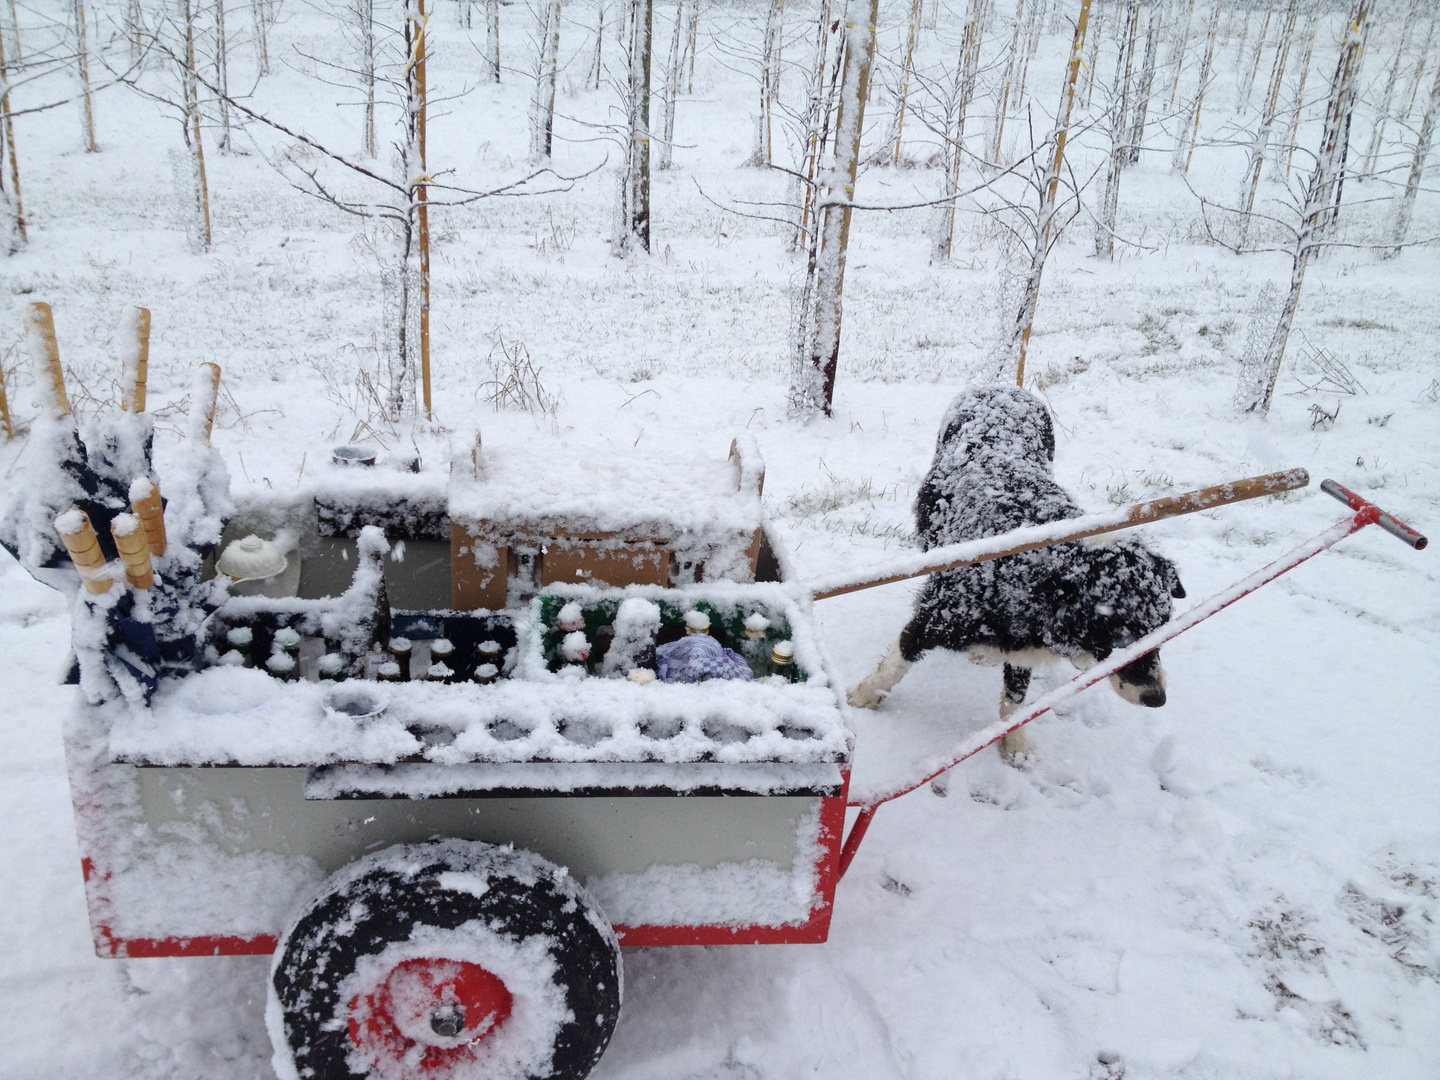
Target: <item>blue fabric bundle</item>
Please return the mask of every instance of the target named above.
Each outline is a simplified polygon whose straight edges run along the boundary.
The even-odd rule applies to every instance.
[[[658,647],[656,653],[659,680],[667,682],[698,682],[710,679],[731,679],[752,680],[752,673],[746,660],[735,652],[723,646],[709,634],[692,634]]]

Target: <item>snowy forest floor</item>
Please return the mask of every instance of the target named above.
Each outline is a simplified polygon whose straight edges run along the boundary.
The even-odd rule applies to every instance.
[[[1099,686],[1032,726],[1037,760],[1017,770],[989,751],[956,769],[943,793],[925,789],[881,811],[839,893],[828,944],[627,950],[625,1011],[596,1077],[609,1080],[777,1080],[792,1078],[1430,1077],[1440,1062],[1440,578],[1435,560],[1371,528],[1165,647],[1170,702],[1160,711],[1133,708]],[[1001,260],[984,219],[967,219],[958,258],[930,265],[925,212],[856,217],[834,419],[801,424],[785,417],[787,292],[798,266],[773,227],[723,208],[745,198],[778,198],[784,181],[737,164],[749,153],[751,81],[713,45],[724,33],[755,35],[754,10],[707,6],[695,96],[681,98],[676,171],[656,175],[656,254],[616,260],[606,240],[615,179],[609,167],[566,193],[439,214],[434,310],[437,425],[414,436],[423,453],[442,452],[449,431],[481,429],[487,444],[555,443],[578,456],[723,454],[735,433],[753,433],[767,461],[766,504],[803,578],[856,568],[910,543],[910,507],[948,399],[986,371]],[[1237,418],[1231,403],[1255,292],[1289,277],[1289,258],[1197,244],[1197,202],[1158,150],[1124,175],[1121,230],[1147,241],[1111,264],[1093,258],[1081,223],[1057,246],[1042,292],[1029,371],[1058,422],[1057,475],[1090,510],[1290,466],[1311,471],[1310,490],[1149,526],[1196,603],[1341,518],[1317,479],[1331,476],[1432,536],[1440,530],[1440,251],[1422,247],[1385,262],[1367,250],[1333,250],[1311,268],[1277,400],[1267,421]],[[114,340],[122,303],[146,303],[154,314],[149,384],[161,475],[194,363],[214,359],[226,373],[215,437],[237,486],[286,491],[325,448],[371,428],[398,443],[355,386],[385,336],[375,259],[350,220],[293,192],[266,162],[264,136],[244,153],[209,155],[217,243],[196,255],[174,217],[167,156],[180,126],[156,106],[116,88],[97,98],[103,152],[82,154],[72,108],[17,123],[31,224],[30,246],[0,265],[0,340],[12,408],[21,420],[35,411],[18,321],[26,301],[51,302],[78,408],[114,404]],[[8,678],[0,751],[0,1076],[236,1080],[271,1076],[262,1018],[266,958],[100,961],[91,948],[58,729],[75,692],[55,685],[69,633],[63,601],[0,554],[0,648]],[[860,745],[932,744],[994,719],[999,671],[932,654],[875,714],[856,715]],[[503,178],[524,156],[527,83],[515,72],[452,103],[430,137],[447,163]],[[847,684],[868,673],[903,624],[913,587],[895,584],[818,604],[826,644]],[[559,403],[553,417],[494,411],[484,402],[495,341],[523,343]],[[280,64],[256,95],[355,146],[355,110],[331,108],[338,93]],[[270,47],[288,62],[334,35],[320,14],[288,6]],[[474,80],[479,57],[436,16],[436,82]],[[913,198],[927,170],[872,169],[861,186],[875,201]],[[1232,190],[1244,154],[1201,148],[1191,182]],[[1039,99],[1048,106],[1068,39],[1051,33],[1042,44]],[[562,80],[561,112],[603,116],[612,97],[577,87]],[[577,173],[600,163],[602,149],[562,143],[561,165]],[[576,4],[572,67],[583,68],[593,9]],[[506,47],[523,56],[528,14],[506,7]],[[24,477],[25,442],[0,446],[4,483]],[[1342,393],[1320,364],[1328,354],[1356,377],[1361,392]],[[1345,227],[1357,241],[1382,220],[1374,205],[1356,209]],[[1435,233],[1440,204],[1422,194],[1413,232]]]

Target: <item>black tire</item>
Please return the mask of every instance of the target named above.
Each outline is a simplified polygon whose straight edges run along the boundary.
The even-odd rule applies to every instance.
[[[272,965],[267,1013],[276,1073],[280,1078],[422,1080],[583,1080],[602,1056],[618,1019],[622,993],[621,957],[611,926],[593,899],[564,870],[533,854],[476,842],[443,840],[395,847],[360,860],[331,877],[280,941]]]

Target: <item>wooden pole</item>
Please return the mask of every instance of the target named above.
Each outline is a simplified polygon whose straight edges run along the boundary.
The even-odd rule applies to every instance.
[[[977,563],[1110,532],[1153,521],[1305,487],[1310,479],[1304,469],[1293,469],[1227,483],[1130,506],[1125,509],[1073,518],[1035,526],[1028,526],[995,536],[942,547],[909,558],[910,564],[898,572],[862,575],[830,582],[817,582],[812,595],[818,600]]]
[[[200,364],[193,384],[189,418],[189,436],[208,443],[213,429],[221,370],[217,364],[208,362]]]
[[[132,514],[118,514],[111,521],[110,530],[122,563],[125,575],[130,585],[136,589],[145,590],[153,586],[153,574],[145,530],[139,518]]]
[[[148,352],[151,322],[150,310],[142,307],[129,307],[125,316],[125,335],[131,340],[127,343],[132,350],[123,359],[122,386],[122,409],[130,412],[141,413],[145,411],[148,373]]]
[[[416,13],[413,17],[415,54],[412,59],[415,80],[416,102],[415,126],[419,160],[419,174],[415,192],[417,215],[421,285],[420,330],[420,357],[423,404],[427,421],[433,420],[430,356],[430,250],[428,220],[426,148],[426,16],[424,0],[416,0]]]
[[[33,362],[46,373],[39,378],[43,386],[47,380],[53,418],[59,419],[71,415],[71,410],[66,391],[51,306],[43,302],[32,302],[27,307],[24,323]]]
[[[106,560],[88,515],[78,509],[69,509],[56,517],[54,524],[87,591],[96,595],[108,592],[112,586],[112,580],[106,573]]]
[[[14,436],[14,431],[8,405],[8,399],[5,391],[3,362],[0,362],[0,426],[3,426],[6,440],[11,440]]]
[[[163,506],[159,491],[154,483],[143,477],[133,482],[128,493],[134,515],[139,519],[144,530],[148,550],[158,557],[164,555],[168,545],[163,515]]]

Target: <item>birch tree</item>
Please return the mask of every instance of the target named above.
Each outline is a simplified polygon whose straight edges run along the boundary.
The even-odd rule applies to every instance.
[[[891,165],[900,165],[902,136],[907,101],[914,62],[914,55],[920,27],[922,0],[912,0],[909,13],[908,30],[901,63],[890,130],[887,140],[890,152],[889,157]]]
[[[1366,26],[1371,0],[1355,0],[1340,47],[1340,53],[1332,81],[1321,140],[1306,188],[1291,249],[1292,267],[1289,289],[1261,364],[1243,373],[1236,400],[1242,411],[1268,414],[1296,312],[1307,267],[1322,246],[1324,231],[1338,209],[1345,155]]]
[[[76,59],[81,89],[84,145],[87,152],[98,152],[95,134],[94,112],[91,92],[87,16],[84,0],[74,0],[73,7],[76,37]]]
[[[779,89],[783,35],[784,0],[770,0],[764,33],[760,67],[759,90],[759,108],[757,113],[754,149],[750,161],[756,165],[771,165],[774,161],[774,111]]]
[[[561,9],[561,0],[540,0],[537,12],[537,50],[536,69],[531,106],[531,155],[533,159],[550,159],[553,148],[553,133],[558,67]]]
[[[1110,90],[1104,122],[1109,135],[1110,144],[1104,188],[1097,215],[1094,242],[1096,255],[1109,259],[1113,258],[1121,173],[1128,160],[1127,136],[1129,128],[1129,112],[1134,53],[1138,30],[1140,0],[1127,0],[1114,80]]]
[[[663,128],[658,157],[658,169],[667,170],[672,168],[674,132],[677,99],[679,92],[682,75],[681,67],[683,56],[681,45],[684,20],[684,0],[677,0],[665,81],[663,104]]]
[[[1159,0],[1152,0],[1143,60],[1127,139],[1126,164],[1138,164],[1143,143],[1149,105],[1152,97],[1159,41],[1163,30],[1163,10]]]
[[[1219,0],[1214,1],[1194,98],[1190,107],[1190,118],[1182,125],[1171,167],[1187,175],[1197,140],[1204,98],[1211,79],[1211,69],[1217,45],[1217,36],[1220,23],[1221,6]]]
[[[1247,243],[1255,200],[1272,129],[1276,120],[1282,83],[1288,60],[1288,55],[1298,13],[1298,0],[1289,0],[1283,22],[1260,120],[1250,149],[1246,183],[1242,189],[1238,247],[1244,249]]]
[[[1383,257],[1390,258],[1398,254],[1406,240],[1410,225],[1415,201],[1432,146],[1436,124],[1440,121],[1440,67],[1438,67],[1424,112],[1404,190],[1399,197],[1395,208],[1390,231],[1390,246],[1382,253]]]
[[[965,130],[968,109],[974,94],[981,53],[983,11],[987,0],[970,0],[960,49],[942,131],[943,162],[945,170],[946,200],[942,205],[935,246],[935,257],[947,261],[953,253],[954,233],[958,209],[956,202],[965,150]]]
[[[651,223],[650,219],[651,173],[650,93],[653,26],[653,0],[629,0],[628,24],[627,71],[624,102],[626,114],[625,163],[622,175],[615,252],[620,255],[629,254],[637,248],[647,253],[651,251]]]
[[[1420,4],[1410,3],[1401,30],[1394,57],[1388,71],[1382,100],[1361,169],[1362,176],[1373,173],[1378,161],[1383,142],[1384,132],[1388,122],[1407,45],[1420,12]]]
[[[498,84],[501,80],[501,60],[499,14],[500,0],[486,0],[486,56],[489,67],[490,81]]]
[[[864,113],[874,55],[879,0],[853,0],[846,13],[843,36],[843,65],[836,119],[834,151],[821,175],[816,208],[817,218],[797,307],[798,316],[789,404],[792,416],[831,415],[841,336],[844,276],[854,193],[860,158]]]

